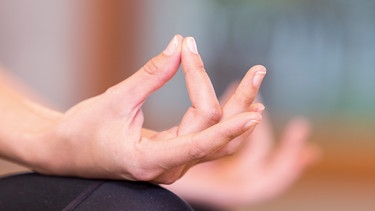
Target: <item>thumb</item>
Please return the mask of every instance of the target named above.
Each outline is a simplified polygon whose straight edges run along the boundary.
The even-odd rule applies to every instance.
[[[175,35],[165,50],[161,53],[147,62],[144,66],[131,76],[125,80],[109,89],[108,92],[113,95],[114,99],[118,105],[124,105],[127,107],[140,107],[148,96],[155,91],[164,85],[168,81],[172,78],[177,71],[180,65],[181,53],[181,45],[183,38],[181,35]]]

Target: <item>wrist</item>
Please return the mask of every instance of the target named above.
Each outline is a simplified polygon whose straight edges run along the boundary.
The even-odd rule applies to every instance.
[[[56,126],[61,118],[62,114],[58,112],[48,109],[38,105],[36,105],[33,109],[34,112],[29,125],[20,129],[18,133],[19,135],[14,137],[13,142],[18,144],[14,148],[15,152],[13,153],[14,157],[12,160],[36,171],[43,173],[43,172],[48,173],[46,170],[51,168],[54,162],[53,155],[57,153],[57,151],[52,150],[55,146],[54,147],[57,137],[55,131]]]

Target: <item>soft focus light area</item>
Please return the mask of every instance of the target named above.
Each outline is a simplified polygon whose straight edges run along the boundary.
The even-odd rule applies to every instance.
[[[139,0],[137,9],[131,9],[136,15],[130,13],[125,1],[107,1],[111,5],[102,10],[105,1],[23,0],[1,0],[0,5],[0,63],[6,67],[58,108],[66,109],[89,93],[94,93],[120,81],[162,50],[173,36],[178,33],[184,36],[194,36],[208,72],[219,96],[232,81],[240,79],[251,66],[258,64],[266,66],[268,72],[260,91],[275,129],[275,136],[279,135],[288,120],[295,116],[304,116],[311,120],[314,127],[311,142],[319,146],[322,151],[320,162],[309,170],[285,193],[279,197],[241,210],[269,211],[278,210],[311,210],[370,211],[375,210],[375,9],[375,1],[361,0],[207,0]],[[148,99],[144,107],[145,125],[153,129],[164,129],[177,124],[190,104],[185,85],[183,74],[181,70],[171,81]],[[25,169],[0,161],[0,175]],[[98,13],[108,18],[104,21],[99,17],[95,18],[94,10]],[[93,1],[97,6],[96,10],[91,8]],[[128,22],[133,22],[133,27]]]
[[[74,1],[60,1],[38,0],[29,1],[17,0],[1,0],[0,5],[0,64],[6,67],[24,83],[33,89],[58,108],[67,108],[72,102],[76,96],[72,94],[76,88],[76,67],[72,48],[73,39],[71,30],[74,29],[73,20],[79,17],[75,9],[78,4],[72,4]]]
[[[163,48],[173,34],[180,33],[186,36],[195,36],[199,49],[219,96],[231,81],[240,79],[251,65],[264,64],[268,71],[261,92],[277,134],[283,127],[287,120],[297,115],[307,116],[315,127],[310,141],[321,146],[322,156],[319,163],[307,171],[291,189],[279,198],[248,208],[253,210],[375,210],[375,202],[375,67],[375,3],[370,1],[300,0],[263,1],[259,0],[247,1],[240,0],[230,1],[165,1],[146,1],[148,18],[144,49],[152,49],[154,53]],[[189,104],[182,73],[149,99],[146,109],[147,123],[153,128],[165,128],[177,122]],[[166,119],[168,113],[170,118]]]

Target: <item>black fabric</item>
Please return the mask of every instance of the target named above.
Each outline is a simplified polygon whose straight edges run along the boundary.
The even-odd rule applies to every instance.
[[[139,211],[146,210],[192,210],[190,206],[171,192],[156,185],[144,182],[120,181],[94,180],[74,178],[46,176],[32,173],[16,175],[0,179],[0,210],[75,210],[135,210]]]

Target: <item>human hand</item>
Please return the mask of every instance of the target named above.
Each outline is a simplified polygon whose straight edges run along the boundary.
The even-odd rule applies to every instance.
[[[196,48],[194,39],[190,38],[184,39],[177,34],[171,42],[166,50],[151,60],[137,72],[124,81],[112,87],[102,94],[84,101],[71,108],[61,118],[55,119],[48,132],[40,133],[38,140],[45,140],[41,144],[44,148],[34,155],[34,162],[32,166],[36,171],[47,174],[77,176],[91,178],[107,178],[149,181],[157,183],[172,183],[179,178],[192,166],[207,159],[211,155],[242,134],[253,129],[261,120],[261,114],[234,107],[237,111],[227,115],[222,120],[222,112],[209,78],[204,70],[202,62]],[[188,90],[193,106],[186,112],[180,125],[165,131],[157,132],[142,129],[143,117],[141,106],[148,96],[166,83],[175,74],[179,67],[181,58],[186,77]],[[257,94],[244,90],[240,99],[247,106],[252,101],[251,97]],[[249,75],[243,83],[249,84]],[[258,89],[250,89],[256,92]]]
[[[272,135],[272,130],[267,118],[263,117],[263,121],[254,130],[250,135],[246,133],[239,137],[245,143],[239,151],[231,156],[218,160],[197,165],[192,168],[179,180],[173,184],[164,186],[190,202],[217,208],[231,208],[252,205],[259,203],[276,196],[280,194],[299,178],[300,174],[309,166],[317,160],[318,156],[317,148],[306,143],[310,130],[310,126],[307,120],[297,118],[289,122],[281,137],[280,146],[274,149],[274,139]],[[231,86],[225,95],[227,99],[233,91],[235,86]]]
[[[185,73],[187,86],[192,100],[192,105],[188,110],[181,122],[178,134],[182,135],[199,131],[209,126],[218,122],[223,122],[232,117],[245,112],[262,113],[265,108],[262,103],[253,103],[258,93],[261,84],[266,73],[266,69],[261,65],[253,66],[235,88],[231,92],[226,94],[226,99],[222,106],[220,104],[217,100],[213,88],[207,84],[212,85],[205,71],[204,66],[199,54],[189,54],[187,50],[183,48],[182,51],[182,65]],[[230,155],[236,152],[246,140],[240,137],[239,138],[233,137],[232,141],[208,156],[204,160],[206,161],[213,160]],[[195,83],[206,84],[208,85],[206,87],[196,86]],[[245,132],[247,135],[251,134],[253,128]],[[197,73],[204,75],[198,80]],[[195,97],[191,94],[200,94]]]

